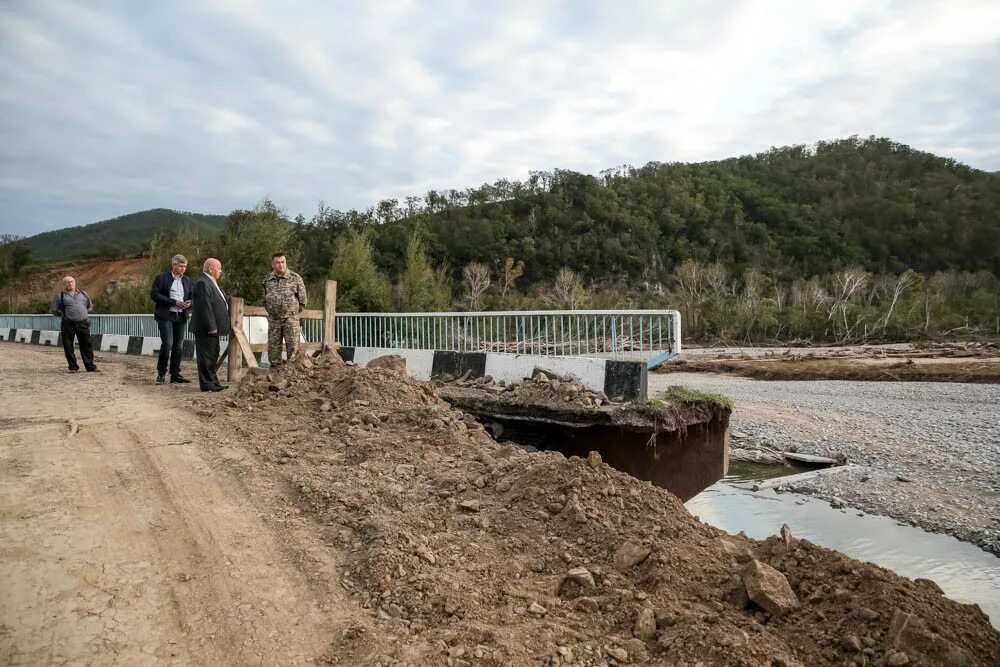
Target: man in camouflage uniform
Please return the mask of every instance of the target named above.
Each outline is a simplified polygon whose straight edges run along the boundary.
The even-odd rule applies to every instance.
[[[272,273],[263,281],[263,303],[268,315],[268,358],[271,367],[278,367],[282,361],[282,342],[284,342],[288,360],[292,360],[298,348],[300,336],[299,317],[300,311],[305,308],[307,297],[304,283],[300,275],[287,269],[287,261],[283,252],[277,252],[272,257]]]

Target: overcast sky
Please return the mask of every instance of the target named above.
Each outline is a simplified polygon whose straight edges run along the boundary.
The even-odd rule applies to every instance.
[[[608,167],[652,161],[703,161],[854,134],[883,136],[987,170],[1000,170],[1000,2],[838,0],[743,2],[725,0],[628,2],[320,2],[247,0],[144,2],[4,0],[0,3],[0,232],[27,235],[158,207],[212,213],[251,207],[266,195],[288,213],[312,216],[320,200],[335,208],[367,207],[382,198],[421,195],[429,189],[474,187],[501,177],[524,179],[530,170],[570,169],[594,174]]]

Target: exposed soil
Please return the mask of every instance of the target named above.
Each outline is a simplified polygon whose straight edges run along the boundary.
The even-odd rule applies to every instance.
[[[36,271],[22,277],[15,286],[9,287],[0,294],[0,306],[6,312],[22,312],[16,304],[26,304],[39,300],[47,301],[56,293],[62,289],[61,279],[69,274],[75,277],[79,286],[97,300],[113,282],[122,285],[143,277],[147,261],[144,257],[121,260],[86,262]]]
[[[930,581],[912,581],[786,534],[760,543],[699,523],[671,494],[612,469],[593,456],[583,459],[498,445],[470,418],[444,405],[430,384],[410,380],[391,367],[354,368],[327,354],[310,367],[247,375],[238,390],[207,397],[188,387],[152,385],[151,363],[99,359],[105,374],[66,376],[57,350],[0,344],[3,400],[12,407],[2,431],[0,580],[8,597],[0,611],[0,656],[6,664],[71,663],[288,664],[307,661],[352,665],[567,665],[663,664],[688,665],[946,664],[990,665],[1000,663],[1000,636],[977,607],[950,602]]]
[[[533,377],[511,385],[493,383],[490,376],[469,380],[437,381],[435,385],[438,395],[454,407],[474,414],[506,418],[512,417],[527,418],[537,422],[574,425],[601,425],[616,426],[647,433],[683,431],[689,426],[705,423],[721,417],[728,418],[729,409],[711,401],[672,401],[659,406],[646,402],[639,404],[623,401],[620,397],[608,398],[604,393],[590,390],[574,379],[541,369],[536,369]]]
[[[1000,383],[1000,346],[979,346],[973,351],[950,348],[928,351],[909,351],[902,353],[874,353],[856,352],[831,355],[755,355],[744,358],[732,358],[728,354],[713,359],[700,354],[695,358],[676,357],[658,366],[655,372],[720,373],[765,380],[850,380],[873,381],[921,381],[991,383]]]

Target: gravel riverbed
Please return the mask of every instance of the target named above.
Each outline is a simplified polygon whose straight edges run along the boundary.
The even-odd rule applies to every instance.
[[[673,384],[727,395],[736,403],[731,422],[732,447],[763,448],[831,456],[842,454],[856,467],[796,483],[790,491],[812,495],[868,513],[882,515],[935,532],[949,534],[1000,556],[1000,385],[916,382],[762,381],[718,375],[686,373],[653,374],[649,375],[649,395],[654,396]]]

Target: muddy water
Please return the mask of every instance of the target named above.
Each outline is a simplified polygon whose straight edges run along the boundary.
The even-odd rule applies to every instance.
[[[787,466],[762,466],[733,462],[730,475],[685,503],[689,511],[705,522],[733,534],[743,531],[752,538],[763,539],[778,533],[782,523],[788,523],[794,536],[843,552],[857,559],[872,562],[909,578],[927,578],[938,584],[949,598],[962,603],[976,603],[989,616],[994,627],[1000,628],[1000,559],[974,546],[945,535],[933,534],[911,526],[900,525],[890,518],[858,514],[857,510],[839,510],[831,508],[827,502],[792,493],[777,494],[772,489],[756,492],[733,485],[800,472]]]

